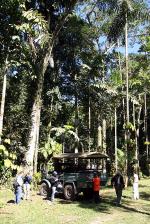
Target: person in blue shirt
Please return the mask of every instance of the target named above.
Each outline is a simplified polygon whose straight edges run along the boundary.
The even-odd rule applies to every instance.
[[[31,186],[32,178],[30,174],[30,172],[28,172],[25,176],[23,182],[24,194],[24,198],[25,200],[29,200],[30,198],[30,194]]]

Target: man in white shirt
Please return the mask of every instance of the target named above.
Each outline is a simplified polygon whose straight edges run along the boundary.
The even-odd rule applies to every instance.
[[[138,175],[136,172],[134,172],[133,177],[133,196],[134,200],[138,200],[139,199],[139,195],[138,184],[139,180]]]

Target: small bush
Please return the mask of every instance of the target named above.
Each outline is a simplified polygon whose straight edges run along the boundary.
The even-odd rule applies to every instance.
[[[38,172],[34,174],[33,177],[33,186],[34,190],[37,190],[38,188],[38,186],[41,180],[41,176],[42,176],[40,172]]]

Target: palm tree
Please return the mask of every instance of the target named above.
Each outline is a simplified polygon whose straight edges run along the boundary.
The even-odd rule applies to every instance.
[[[117,42],[117,40],[124,32],[125,46],[125,52],[126,72],[126,123],[128,127],[128,125],[130,121],[129,108],[129,72],[128,59],[129,61],[128,54],[128,25],[136,20],[139,20],[140,16],[144,14],[145,12],[146,7],[141,7],[144,6],[144,5],[139,2],[141,1],[131,0],[118,0],[116,5],[117,15],[115,16],[113,21],[108,35],[109,41],[112,41]],[[126,135],[125,133],[126,139],[126,175],[128,176],[130,175],[129,170],[129,156],[128,141],[130,137],[129,135],[129,131],[126,127]]]

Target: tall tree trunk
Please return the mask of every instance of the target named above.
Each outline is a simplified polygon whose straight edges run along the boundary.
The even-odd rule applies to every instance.
[[[118,168],[118,163],[117,150],[117,117],[116,106],[115,108],[115,168],[117,172]]]
[[[114,143],[113,145],[114,141],[113,128],[113,117],[111,115],[111,119],[110,123],[111,121],[110,126],[111,139],[111,143],[109,144],[111,144],[110,149],[111,147],[111,152],[113,152],[114,146],[113,148]]]
[[[102,124],[102,138],[103,136],[102,141],[102,149],[104,154],[106,154],[106,121],[107,120],[103,119]],[[106,161],[107,160],[103,159],[103,173],[106,174]]]
[[[37,89],[37,91],[34,102],[31,115],[31,127],[29,137],[28,146],[28,150],[26,154],[26,161],[29,167],[30,166],[31,166],[31,170],[33,170],[33,163],[35,157],[36,159],[36,156],[38,148],[38,141],[37,143],[39,136],[38,138],[39,132],[39,124],[40,126],[39,118],[41,111],[41,95],[43,87],[43,82],[44,78],[43,74],[42,74],[38,81],[39,81]],[[34,168],[35,170],[35,167]]]
[[[102,124],[103,132],[102,130],[103,138],[102,145],[103,153],[106,153],[106,121],[107,120],[103,119]]]
[[[38,157],[39,143],[39,134],[40,124],[39,126],[40,122],[40,114],[41,110],[40,108],[37,112],[37,121],[36,134],[36,138],[35,149],[33,161],[33,173],[36,173],[37,171],[37,163]]]
[[[100,124],[100,115],[98,115],[98,127],[97,140],[97,147],[98,151],[102,152],[102,128]]]
[[[39,56],[38,60],[35,63],[35,70],[36,70],[35,74],[37,74],[38,80],[38,84],[34,102],[33,104],[31,116],[31,126],[29,135],[28,148],[28,149],[25,155],[26,162],[27,164],[31,169],[33,172],[33,165],[34,155],[37,155],[38,146],[39,134],[40,119],[41,107],[41,101],[43,86],[44,79],[44,75],[48,66],[50,57],[52,60],[52,52],[55,41],[57,38],[65,22],[69,15],[72,11],[76,3],[76,1],[75,0],[66,11],[62,20],[58,23],[52,36],[51,41],[49,39],[48,47],[42,52],[42,56]],[[50,21],[48,18],[48,23],[49,29],[50,31]]]
[[[133,123],[135,130],[135,159],[138,160],[138,152],[137,154],[138,150],[138,145],[137,140],[137,136],[136,131],[137,133],[136,126],[136,121],[135,108],[134,101],[133,104]]]
[[[125,32],[125,54],[126,70],[126,123],[128,126],[129,122],[129,81],[128,66],[128,25],[127,14],[126,12],[126,17]],[[126,173],[128,177],[129,175],[129,151],[128,147],[129,148],[128,144],[129,136],[129,132],[128,128],[125,129],[127,130],[126,133],[127,140],[126,143]],[[127,179],[126,182],[128,181]]]
[[[126,118],[127,114],[125,108],[125,100],[124,95],[122,99],[123,115],[123,123],[125,126],[126,122]],[[118,58],[119,64],[118,62],[119,66],[120,78],[123,83],[123,74],[121,64],[121,60],[119,52],[118,53]],[[126,155],[125,166],[124,170],[126,174],[127,172],[127,144],[126,147]],[[124,142],[126,145],[127,137],[127,131],[125,131],[124,134]],[[118,39],[118,49],[120,46],[119,40]],[[122,91],[124,91],[124,87],[122,85]],[[127,177],[126,179],[126,187],[127,185]],[[126,55],[128,55],[127,51],[126,50]],[[127,46],[127,41],[126,43],[126,48]],[[126,38],[127,40],[127,36],[126,34]],[[126,31],[125,33],[127,33]],[[127,27],[126,28],[127,30]]]
[[[39,132],[40,122],[40,118],[42,99],[43,84],[44,80],[44,75],[48,65],[49,61],[49,57],[51,56],[52,48],[53,47],[49,47],[49,49],[45,55],[44,60],[40,63],[35,64],[36,67],[35,72],[37,74],[38,80],[37,88],[33,105],[32,109],[31,118],[31,126],[29,135],[28,148],[28,149],[25,155],[25,158],[28,168],[30,168],[32,172],[33,171],[37,169],[35,167],[37,164],[37,158],[38,148]],[[33,167],[34,163],[36,165]]]
[[[141,126],[140,120],[142,108],[142,105],[140,105],[139,108],[137,122],[137,128],[136,132],[137,138],[137,151],[138,165],[138,169],[139,167],[139,146],[140,148],[139,143],[139,138],[140,124]],[[139,95],[139,103],[141,99],[141,98]]]
[[[146,148],[146,153],[147,163],[148,171],[148,175],[150,175],[150,165],[148,161],[149,159],[149,146],[148,141],[149,143],[148,132],[147,124],[148,126],[147,121],[147,95],[145,92],[144,97],[144,128],[145,134]]]
[[[2,92],[1,104],[0,111],[0,143],[1,145],[1,140],[3,128],[3,121],[4,115],[5,101],[6,93],[7,79],[7,68],[8,64],[7,66],[8,62],[7,61],[8,59],[6,58],[4,73],[3,81]]]
[[[79,114],[78,101],[77,85],[77,75],[75,75],[75,132],[78,137],[78,125],[79,119],[78,121],[79,117],[78,119]],[[75,153],[78,153],[78,144],[76,144],[75,149]]]
[[[147,145],[148,140],[147,125],[147,96],[145,92],[144,97],[144,128],[145,134],[146,148],[146,155],[148,161],[149,152],[148,143]]]
[[[133,123],[135,130],[135,158],[137,162],[136,165],[135,169],[136,167],[136,171],[138,171],[139,165],[138,150],[139,152],[138,147],[138,138],[139,132],[137,136],[137,132],[139,128],[140,127],[136,128],[136,121],[135,106],[133,101]]]
[[[90,149],[91,145],[90,147],[91,141],[91,135],[90,137],[91,133],[91,99],[89,95],[89,100],[88,113],[89,117],[88,126],[88,150],[90,153]]]

